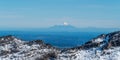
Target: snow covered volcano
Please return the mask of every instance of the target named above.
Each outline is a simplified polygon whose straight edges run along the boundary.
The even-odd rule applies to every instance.
[[[66,23],[63,24],[65,25],[55,25],[47,29],[50,31],[59,32],[72,32],[79,31],[79,29],[73,26]]]
[[[84,44],[80,46],[74,47],[72,48],[60,49],[49,44],[44,43],[42,40],[25,41],[22,40],[10,35],[8,36],[6,36],[0,37],[0,60],[119,60],[120,56],[120,31],[115,31],[117,32],[114,32],[106,34],[102,34],[92,39]]]

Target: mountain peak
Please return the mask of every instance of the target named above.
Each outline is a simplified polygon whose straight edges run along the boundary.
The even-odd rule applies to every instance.
[[[75,27],[71,25],[55,25],[51,27],[50,26],[49,31],[60,32],[70,32],[79,30]]]
[[[71,25],[55,25],[50,28],[77,28]]]

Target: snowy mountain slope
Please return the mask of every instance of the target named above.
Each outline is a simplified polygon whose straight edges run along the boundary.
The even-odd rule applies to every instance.
[[[25,41],[22,40],[10,35],[8,36],[6,36],[0,37],[0,60],[119,60],[120,56],[120,31],[115,31],[117,32],[114,32],[106,34],[102,34],[97,37],[92,39],[84,44],[80,46],[76,47],[63,49],[59,49],[50,45],[51,44],[46,44],[41,40]]]
[[[45,44],[40,40],[31,41],[29,42],[25,41],[21,41],[21,40],[16,38],[13,36],[3,36],[5,37],[1,37],[0,40],[0,60],[38,60],[36,59],[44,60],[42,59],[46,60],[44,59],[48,60],[47,59],[56,57],[56,54],[59,52],[58,49],[55,48],[50,45],[46,44]]]
[[[119,60],[120,58],[120,47],[116,47],[118,48],[112,48],[107,50],[101,51],[103,50],[99,50],[95,48],[90,49],[86,50],[75,50],[77,51],[72,50],[72,54],[71,52],[67,53],[62,53],[58,55],[57,60]]]
[[[119,60],[120,58],[120,31],[116,31],[118,32],[114,32],[107,34],[103,34],[87,42],[81,46],[75,47],[70,49],[66,49],[61,52],[62,53],[58,55],[57,60]]]

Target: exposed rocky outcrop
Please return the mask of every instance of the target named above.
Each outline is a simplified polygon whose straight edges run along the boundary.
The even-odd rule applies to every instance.
[[[116,31],[118,32],[113,32],[106,35],[106,38],[107,42],[105,46],[102,48],[107,49],[111,47],[115,47],[120,46],[120,31]]]

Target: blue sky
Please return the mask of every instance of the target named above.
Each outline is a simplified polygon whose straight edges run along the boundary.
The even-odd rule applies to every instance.
[[[120,0],[0,0],[0,28],[34,28],[49,27],[55,25],[63,24],[63,22],[67,22],[72,25],[78,27],[91,27],[114,28],[119,28],[120,26]]]

